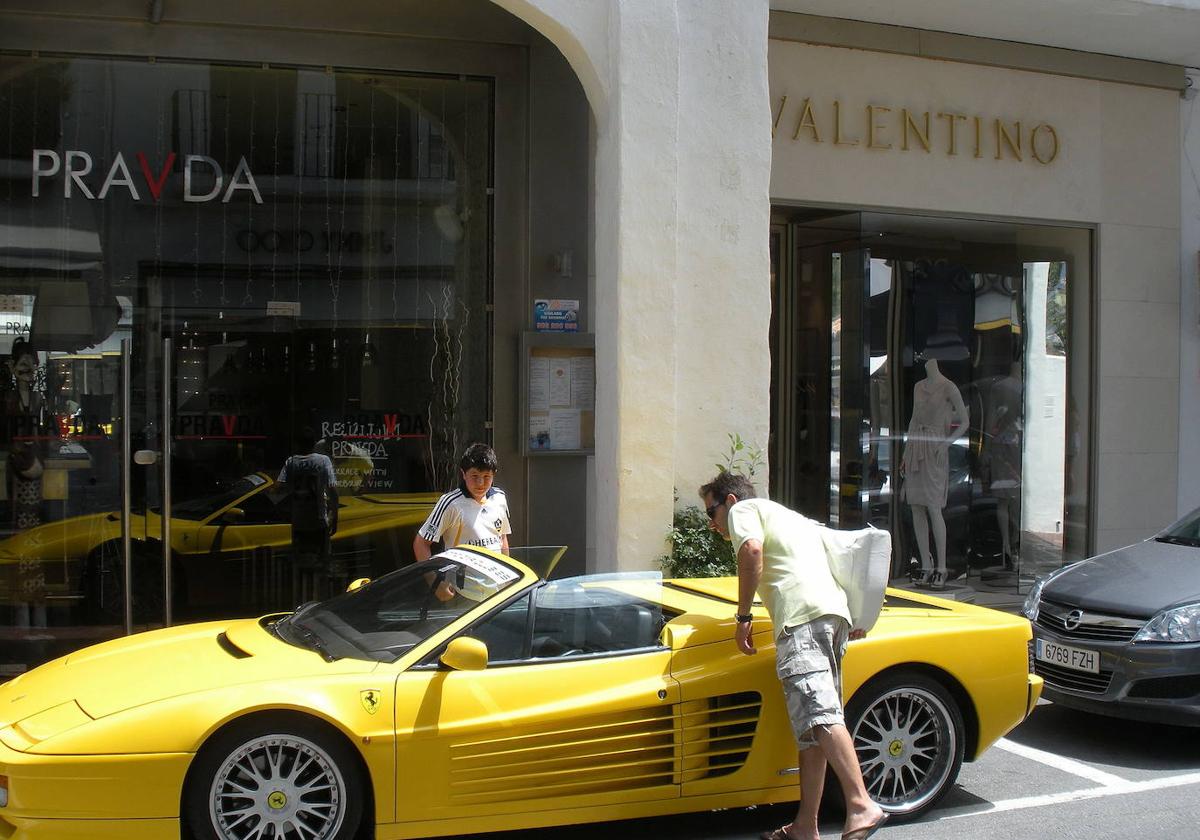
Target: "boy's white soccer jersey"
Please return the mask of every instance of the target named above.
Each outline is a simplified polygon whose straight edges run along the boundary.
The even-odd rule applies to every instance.
[[[444,494],[418,532],[420,537],[430,542],[441,541],[447,548],[463,544],[478,546],[497,551],[502,550],[502,537],[511,533],[507,503],[504,491],[494,486],[488,490],[482,503],[476,501],[470,494],[458,489]]]

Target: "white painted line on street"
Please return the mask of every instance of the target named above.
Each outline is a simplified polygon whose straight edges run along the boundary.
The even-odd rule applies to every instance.
[[[1105,786],[1116,786],[1125,784],[1127,780],[1121,777],[1090,766],[1082,762],[1030,747],[1002,738],[993,745],[1005,751],[1092,781]]]
[[[1134,794],[1190,785],[1200,785],[1200,773],[1190,773],[1136,782],[1130,781],[1088,789],[999,801],[985,806],[965,806],[936,812],[937,819],[950,819],[1056,805],[1120,795]]]

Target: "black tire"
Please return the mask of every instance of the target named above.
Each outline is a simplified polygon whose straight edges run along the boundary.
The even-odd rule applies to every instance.
[[[911,819],[930,810],[957,780],[965,752],[963,716],[956,701],[938,681],[919,673],[907,671],[885,675],[864,685],[851,699],[846,708],[846,720],[868,792],[876,803],[897,820]]]
[[[363,780],[358,759],[346,742],[317,723],[292,717],[279,719],[257,718],[221,731],[202,747],[189,774],[180,810],[193,840],[242,840],[262,836],[283,840],[349,840],[357,834],[364,812]],[[274,834],[262,831],[264,821],[273,825]]]

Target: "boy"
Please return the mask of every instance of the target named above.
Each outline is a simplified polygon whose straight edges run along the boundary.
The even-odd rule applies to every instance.
[[[461,478],[459,487],[441,497],[428,518],[418,531],[413,542],[413,550],[417,563],[429,559],[434,542],[440,541],[447,547],[463,544],[481,547],[507,554],[509,550],[508,536],[511,532],[505,491],[492,485],[499,465],[494,449],[480,442],[468,446],[459,463]]]

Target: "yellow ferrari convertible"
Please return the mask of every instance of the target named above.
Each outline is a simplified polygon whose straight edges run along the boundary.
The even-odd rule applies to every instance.
[[[290,491],[266,473],[253,473],[236,480],[220,492],[174,504],[171,519],[171,542],[176,600],[202,606],[208,601],[227,604],[229,579],[247,562],[277,563],[290,573],[294,564],[291,554]],[[120,557],[121,523],[117,513],[103,512],[48,523],[0,540],[0,604],[21,599],[19,561],[35,560],[42,566],[49,595],[82,600],[100,617],[115,619],[123,613],[123,569]],[[352,578],[360,574],[379,574],[411,561],[411,539],[439,496],[435,494],[370,493],[340,497],[337,528],[330,544],[335,565]],[[161,619],[163,602],[160,511],[153,509],[132,514],[135,613],[139,621]]]
[[[426,837],[617,819],[795,800],[797,755],[774,670],[771,626],[762,608],[755,607],[755,657],[734,648],[735,579],[667,580],[649,572],[549,580],[512,558],[460,547],[285,614],[164,629],[105,643],[52,661],[0,687],[0,837],[16,840],[195,838],[317,840],[353,838],[370,820],[378,839]],[[971,761],[1030,714],[1042,685],[1029,669],[1030,624],[1021,617],[891,590],[882,617],[867,639],[852,642],[845,663],[848,721],[871,794],[896,818],[924,813],[953,784],[963,761]]]

